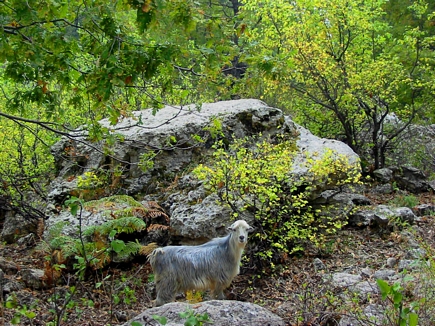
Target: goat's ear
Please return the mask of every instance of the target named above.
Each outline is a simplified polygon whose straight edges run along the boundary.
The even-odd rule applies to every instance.
[[[236,222],[234,222],[231,226],[227,227],[227,230],[231,232],[235,231],[236,228],[235,227]]]
[[[254,227],[249,226],[249,229],[248,227],[247,232],[251,232],[254,231]]]

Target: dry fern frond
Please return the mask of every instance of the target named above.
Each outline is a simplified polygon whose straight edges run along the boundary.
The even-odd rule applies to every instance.
[[[50,261],[44,261],[44,274],[42,278],[42,279],[45,284],[45,285],[50,286],[54,285],[60,277],[61,275],[61,270],[57,268],[54,268]]]
[[[141,247],[139,250],[139,254],[145,256],[149,256],[155,249],[159,247],[156,242],[155,244],[154,242]]]
[[[153,219],[155,219],[162,216],[163,217],[166,219],[164,220],[168,219],[168,215],[162,212],[158,211],[149,211],[147,215],[151,217]],[[169,223],[169,220],[168,221]]]
[[[142,218],[148,215],[149,212],[148,211],[146,208],[137,207],[133,207],[131,210],[131,212],[133,216]]]
[[[39,218],[37,222],[36,236],[37,235],[41,240],[42,238],[45,227],[45,220],[43,218]]]
[[[159,210],[163,212],[164,212],[164,209],[155,201],[147,201],[142,203],[144,207],[150,210]]]
[[[169,226],[158,224],[154,224],[150,225],[147,229],[146,228],[147,232],[153,231],[162,230],[164,231],[169,229]]]
[[[176,188],[178,186],[178,182],[180,178],[177,174],[171,184],[167,187],[165,191],[167,192],[172,190]]]
[[[146,218],[150,218],[155,220],[161,218],[162,218],[162,222],[164,221],[168,225],[170,221],[169,217],[164,210],[157,202],[153,201],[143,202],[144,207],[148,209],[146,213]]]

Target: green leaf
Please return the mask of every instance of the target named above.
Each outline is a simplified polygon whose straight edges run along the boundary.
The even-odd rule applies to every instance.
[[[190,316],[191,312],[189,311],[183,311],[185,312],[180,312],[179,314],[180,318],[188,318],[186,317]]]
[[[76,197],[72,196],[70,198],[65,201],[65,205],[69,207],[72,215],[75,216],[77,215],[78,210],[82,203],[82,200]]]
[[[163,316],[156,315],[152,315],[152,318],[158,322],[162,325],[166,325],[167,323],[167,318]]]
[[[417,326],[418,322],[418,315],[415,313],[410,313],[409,316],[409,326]]]
[[[381,292],[382,298],[384,301],[388,295],[391,291],[391,287],[389,285],[386,281],[381,279],[377,279],[376,281],[379,288]]]
[[[16,324],[20,324],[21,318],[19,316],[15,316],[11,319],[10,323],[15,325]]]
[[[112,230],[109,234],[109,239],[114,239],[114,238],[117,233],[117,231],[116,230]]]
[[[32,319],[36,317],[36,313],[32,311],[27,311],[25,314],[25,315],[27,318]]]
[[[124,241],[120,240],[115,240],[111,242],[111,246],[113,250],[117,253],[119,253],[125,249],[126,247],[126,245]]]
[[[9,309],[13,309],[17,307],[17,302],[14,300],[8,300],[7,302],[6,300],[5,307]]]
[[[113,300],[114,304],[118,304],[120,301],[120,297],[116,294],[113,295]]]
[[[399,306],[403,299],[403,294],[400,292],[396,292],[395,294],[394,292],[393,301],[394,305]]]
[[[142,326],[142,323],[136,321],[132,321],[134,322],[131,322],[131,326]],[[162,325],[164,325],[163,323]]]
[[[153,19],[154,15],[153,9],[146,12],[141,8],[138,8],[137,11],[137,22],[139,26],[139,28],[142,33],[147,29]]]
[[[188,317],[184,323],[184,326],[195,326],[200,325],[200,324],[197,318],[195,317],[197,316],[192,316]]]

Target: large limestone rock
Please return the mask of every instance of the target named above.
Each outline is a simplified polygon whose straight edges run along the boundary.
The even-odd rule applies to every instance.
[[[222,131],[228,139],[245,137],[260,133],[267,134],[274,134],[286,132],[296,132],[296,128],[285,123],[283,114],[279,109],[271,108],[259,100],[240,100],[205,104],[199,109],[196,105],[181,107],[168,106],[161,109],[154,115],[151,109],[133,112],[133,117],[122,119],[116,126],[111,126],[107,118],[100,122],[103,127],[108,128],[123,141],[118,141],[114,146],[112,155],[108,155],[103,149],[103,143],[93,143],[89,145],[84,136],[78,137],[74,143],[70,139],[64,138],[52,147],[52,153],[56,159],[59,175],[49,194],[50,199],[61,199],[77,185],[67,177],[80,175],[86,171],[91,171],[111,163],[115,157],[123,161],[127,172],[123,176],[126,192],[131,195],[140,192],[153,192],[152,187],[153,180],[157,177],[173,177],[185,169],[188,165],[202,157],[212,144],[207,129],[213,126],[213,120],[217,118],[222,122]],[[138,166],[141,154],[151,151],[160,151],[155,160],[155,167],[148,172],[144,174]],[[197,144],[191,135],[198,135],[209,140],[202,144]],[[284,125],[283,129],[276,129]]]
[[[183,326],[186,319],[179,316],[180,314],[191,310],[193,315],[202,315],[207,314],[213,325],[226,326],[264,325],[273,326],[285,326],[284,320],[271,312],[255,304],[245,302],[224,300],[213,300],[196,304],[192,304],[177,302],[169,303],[162,306],[146,310],[142,313],[126,323],[122,326],[130,326],[133,321],[139,322],[142,325],[160,325],[152,316],[167,317],[167,326]]]
[[[84,135],[78,136],[74,141],[64,138],[51,149],[56,159],[58,171],[58,176],[51,186],[51,190],[49,194],[50,208],[47,212],[51,220],[63,214],[53,209],[69,195],[77,192],[77,178],[87,172],[120,164],[120,168],[123,172],[119,192],[130,195],[143,194],[151,200],[156,200],[166,209],[170,216],[173,235],[188,239],[208,239],[225,234],[225,226],[230,225],[230,212],[217,204],[217,198],[212,196],[208,197],[200,183],[191,178],[188,172],[196,163],[205,161],[211,154],[213,141],[210,130],[216,127],[214,119],[219,119],[223,136],[227,140],[256,136],[269,137],[278,139],[277,135],[285,135],[287,139],[294,137],[298,150],[293,166],[288,172],[303,179],[309,173],[305,163],[311,158],[316,157],[321,158],[326,151],[333,150],[335,154],[345,156],[354,168],[359,170],[359,158],[347,145],[341,142],[317,137],[296,124],[279,109],[268,107],[264,102],[253,99],[248,99],[204,104],[199,110],[194,104],[183,108],[168,106],[153,114],[151,109],[133,112],[133,117],[121,119],[116,126],[111,126],[108,120],[102,120],[101,125],[117,134],[119,140],[113,145],[111,154],[104,150],[104,143],[88,143]],[[154,167],[145,173],[138,167],[141,155],[151,150],[159,152],[154,161]],[[325,180],[317,186],[319,194],[330,188],[337,176],[330,175],[330,180]],[[168,188],[162,186],[161,180],[178,180],[177,186]],[[207,141],[201,143],[195,142],[193,135],[198,135]],[[114,157],[119,158],[121,163],[114,161]]]

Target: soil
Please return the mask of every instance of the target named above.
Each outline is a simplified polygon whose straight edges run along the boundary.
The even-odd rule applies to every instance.
[[[403,226],[395,226],[388,230],[375,230],[368,228],[343,228],[336,236],[331,236],[324,249],[320,250],[312,248],[297,256],[290,257],[270,275],[258,277],[255,270],[242,270],[242,274],[236,277],[226,293],[228,299],[244,301],[258,304],[281,316],[290,325],[336,325],[342,316],[348,314],[351,309],[358,309],[358,305],[372,303],[382,303],[381,298],[372,298],[367,302],[346,302],[332,284],[325,283],[322,276],[327,273],[347,271],[352,272],[358,271],[366,267],[376,270],[385,267],[386,259],[392,257],[399,259],[403,258],[409,246],[408,240],[403,231]],[[113,264],[104,270],[94,271],[87,275],[86,281],[78,281],[74,274],[64,273],[57,285],[39,290],[26,288],[16,291],[14,299],[19,305],[12,309],[13,301],[7,304],[8,308],[3,307],[11,296],[5,295],[0,310],[0,326],[9,325],[15,315],[22,315],[29,311],[36,313],[32,318],[20,317],[20,325],[48,325],[60,316],[63,321],[59,325],[93,326],[121,324],[148,308],[152,307],[155,296],[150,267],[144,258],[128,264]],[[35,249],[38,241],[31,246],[13,244],[9,245],[4,244],[0,245],[0,256],[17,265],[18,269],[37,268],[44,270],[45,254]],[[417,232],[416,237],[426,244],[428,249],[435,249],[433,234],[435,216],[426,216],[412,228]],[[390,203],[395,199],[391,196],[369,198],[376,204]],[[418,198],[421,203],[435,203],[435,196],[425,193]],[[320,258],[327,269],[318,272],[313,266],[314,258]],[[7,279],[20,281],[19,273],[4,273]],[[188,294],[191,300],[203,300],[199,294]],[[176,300],[187,300],[184,296]]]

